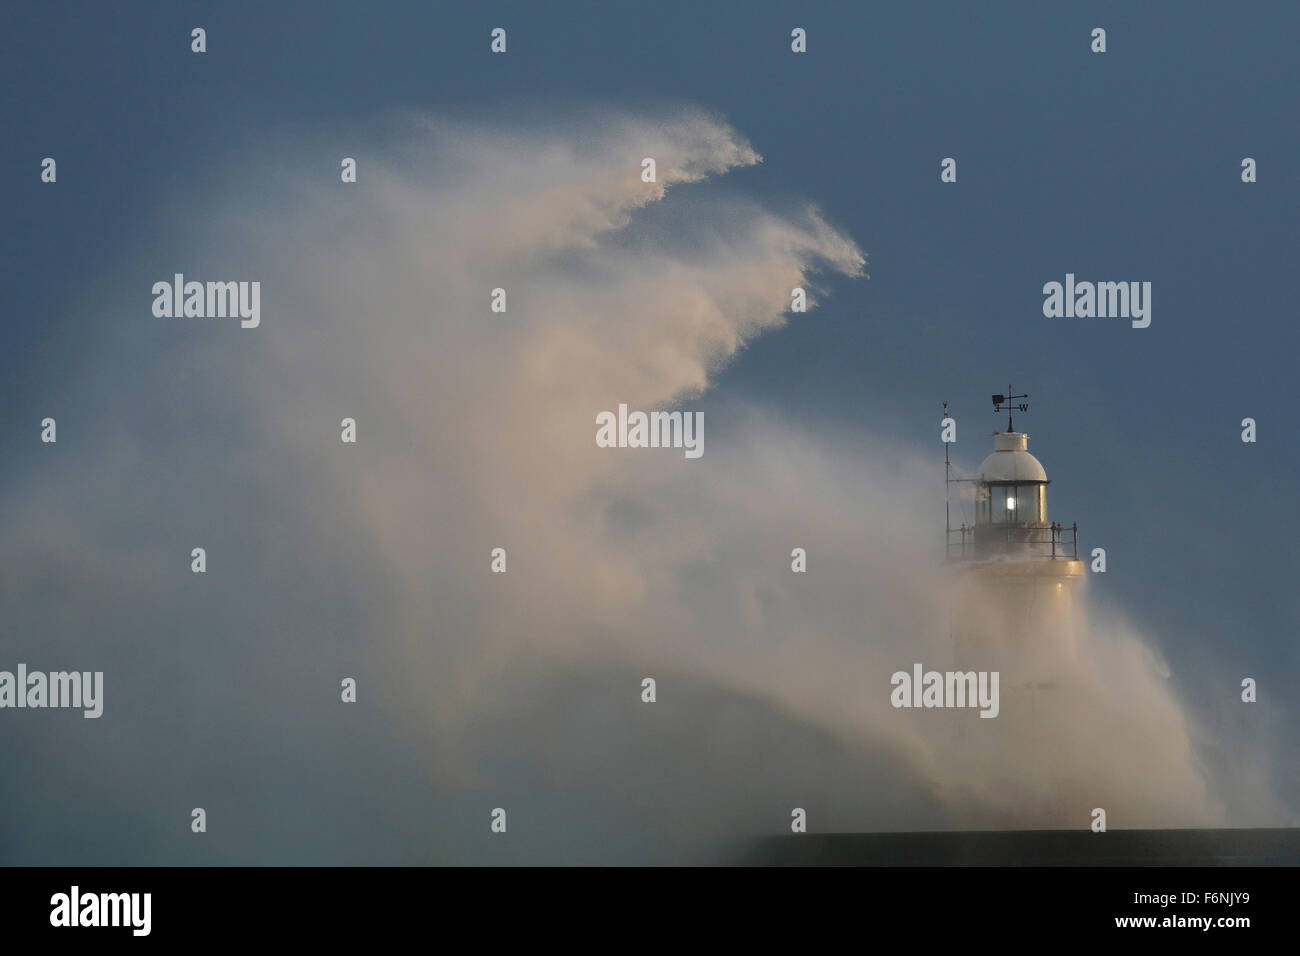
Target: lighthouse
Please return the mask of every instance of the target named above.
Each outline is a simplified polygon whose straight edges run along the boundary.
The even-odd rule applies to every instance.
[[[1027,394],[1015,395],[1009,390],[992,396],[995,413],[1007,412],[1006,430],[993,434],[993,446],[972,478],[953,478],[946,451],[947,485],[967,484],[967,493],[961,496],[967,507],[973,507],[973,520],[952,528],[950,504],[947,557],[955,578],[952,628],[954,658],[959,667],[979,665],[1004,670],[1004,687],[1052,687],[1073,654],[1076,630],[1074,593],[1085,575],[1083,562],[1078,559],[1077,524],[1065,526],[1051,519],[1048,500],[1050,480],[1043,465],[1029,450],[1029,434],[1015,429],[1013,413],[1028,411]]]

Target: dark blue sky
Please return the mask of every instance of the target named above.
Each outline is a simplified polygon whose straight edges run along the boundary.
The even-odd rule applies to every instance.
[[[589,100],[623,107],[679,101],[715,110],[749,138],[765,162],[730,174],[726,189],[815,202],[868,253],[870,280],[834,281],[822,307],[754,343],[722,376],[718,393],[757,396],[807,418],[852,422],[935,451],[936,541],[942,527],[940,401],[949,399],[960,429],[956,461],[976,466],[997,423],[987,397],[1009,383],[1033,396],[1023,423],[1052,480],[1052,517],[1080,524],[1083,545],[1106,547],[1110,570],[1092,588],[1124,606],[1160,643],[1184,692],[1234,705],[1240,676],[1259,677],[1262,695],[1287,695],[1300,678],[1294,501],[1297,468],[1295,267],[1300,206],[1295,47],[1300,11],[1294,4],[692,4],[9,3],[3,13],[5,266],[6,318],[0,331],[4,458],[11,465],[70,361],[65,351],[93,293],[81,284],[118,266],[122,240],[139,241],[168,193],[202,176],[223,156],[301,124],[337,132],[341,154],[365,154],[350,133],[379,114],[410,107],[484,118]],[[1152,282],[1152,326],[1141,331],[1118,319],[1044,319],[1041,286],[1073,271],[1080,279]],[[487,32],[497,25],[509,30],[509,54],[490,56]],[[39,183],[41,157],[58,159],[58,186]],[[190,27],[206,27],[209,53],[189,53]],[[789,53],[791,27],[808,30],[808,54]],[[958,183],[939,183],[940,159],[958,159]],[[1242,444],[1239,422],[1257,419],[1259,443]],[[1090,53],[1089,32],[1107,29],[1108,53]],[[1257,159],[1259,182],[1241,183],[1240,161]]]

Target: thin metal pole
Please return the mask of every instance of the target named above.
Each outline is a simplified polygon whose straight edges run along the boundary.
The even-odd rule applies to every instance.
[[[945,439],[943,443],[945,451],[945,556],[950,558],[951,527],[950,522],[950,473],[949,444]],[[945,429],[948,418],[948,402],[944,401],[943,406],[944,420],[940,425]],[[963,536],[963,552],[964,550],[964,534]]]

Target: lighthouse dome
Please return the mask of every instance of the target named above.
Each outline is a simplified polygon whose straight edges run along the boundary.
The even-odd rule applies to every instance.
[[[984,482],[1044,482],[1048,480],[1043,466],[1027,449],[1028,437],[1026,433],[1007,432],[995,434],[995,449],[982,463],[979,470],[979,479]]]

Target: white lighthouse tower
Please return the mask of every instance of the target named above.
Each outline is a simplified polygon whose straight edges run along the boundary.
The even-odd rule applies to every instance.
[[[1047,472],[1028,448],[1029,435],[1015,430],[1012,413],[1029,409],[1009,388],[1006,395],[992,395],[995,412],[1008,412],[1007,431],[994,434],[993,447],[973,478],[952,479],[949,466],[948,485],[960,482],[973,484],[974,523],[948,528],[948,556],[957,574],[956,601],[953,611],[954,656],[958,664],[1004,670],[1004,687],[1050,687],[1057,672],[1073,655],[1075,631],[1073,592],[1083,578],[1084,567],[1077,554],[1077,524],[1066,527],[1049,519]]]
[[[994,719],[948,720],[949,732],[930,735],[936,761],[942,761],[951,799],[965,800],[966,818],[990,829],[1086,827],[1099,806],[1115,819],[1161,821],[1177,806],[1184,821],[1214,819],[1215,807],[1195,766],[1187,726],[1162,676],[1154,676],[1140,642],[1109,618],[1096,629],[1086,619],[1084,561],[1078,560],[1077,525],[1063,526],[1049,514],[1047,469],[1029,450],[1029,435],[1016,429],[1011,414],[1027,411],[1026,395],[1017,395],[993,395],[994,411],[1008,413],[1005,430],[993,434],[993,447],[973,473],[947,481],[964,489],[965,520],[954,529],[950,516],[945,591],[949,598],[951,655],[958,675],[998,673],[999,711]],[[945,405],[945,447],[957,437]]]

